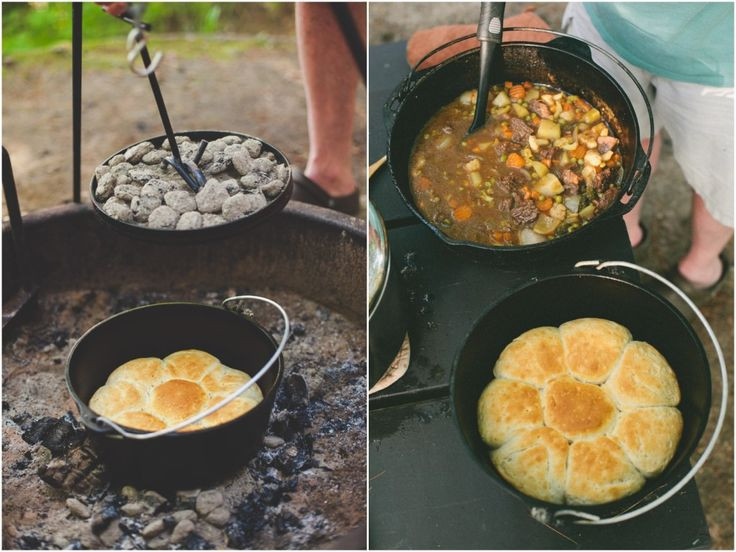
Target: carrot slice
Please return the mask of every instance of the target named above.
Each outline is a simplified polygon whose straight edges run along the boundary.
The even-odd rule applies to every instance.
[[[545,212],[550,210],[554,203],[552,199],[548,197],[544,199],[536,202],[536,206],[540,211]]]
[[[432,187],[432,183],[430,179],[424,176],[419,176],[416,180],[416,189],[419,191],[429,191]]]
[[[523,168],[525,163],[523,157],[515,152],[513,152],[508,155],[506,162],[506,166],[514,168]]]
[[[453,210],[453,217],[458,221],[464,221],[469,219],[472,214],[472,210],[470,206],[466,205],[462,205]]]
[[[514,99],[522,99],[526,96],[526,91],[523,85],[514,85],[509,90],[509,96]]]
[[[577,159],[582,159],[587,151],[586,147],[584,145],[580,144],[581,145],[578,145],[576,149],[572,151],[570,155],[574,158]]]

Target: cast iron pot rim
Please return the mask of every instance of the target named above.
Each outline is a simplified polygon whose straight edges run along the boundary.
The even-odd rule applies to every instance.
[[[535,244],[502,246],[487,245],[467,240],[459,240],[449,237],[433,224],[415,207],[413,198],[408,199],[398,185],[389,153],[388,163],[394,186],[407,208],[438,237],[449,246],[463,248],[467,247],[476,251],[491,252],[538,252],[546,248],[567,242],[581,233],[588,231],[592,224],[598,221],[624,214],[632,209],[636,203],[631,201],[621,205],[620,199],[627,195],[622,182],[618,183],[620,189],[615,201],[604,211],[576,230],[550,240]],[[602,74],[620,92],[631,112],[635,113],[630,99],[618,83],[610,74],[591,59],[586,59],[576,53],[557,46],[551,46],[547,43],[537,43],[521,41],[503,42],[502,47],[514,47],[518,46],[557,51],[576,58]],[[412,85],[410,91],[397,107],[397,114],[411,98],[416,87],[426,78],[445,67],[479,51],[479,46],[475,48],[461,52],[425,70]],[[650,177],[646,168],[649,164],[648,158],[642,148],[639,140],[632,162],[632,178],[636,177],[636,160],[643,154],[645,158],[639,178],[645,178],[642,194]],[[635,115],[633,121],[637,138],[642,133]],[[393,124],[387,138],[387,148],[389,152],[394,125]],[[617,207],[622,211],[617,214],[610,213],[612,209]],[[582,42],[578,37],[567,35],[566,36]],[[415,70],[411,68],[410,75]]]
[[[184,301],[171,301],[139,306],[116,313],[90,327],[75,343],[67,357],[65,369],[65,379],[68,391],[76,404],[80,414],[81,421],[86,428],[98,435],[115,438],[129,439],[108,427],[103,430],[98,426],[93,425],[85,416],[87,412],[95,416],[99,416],[83,401],[79,397],[70,380],[70,367],[73,356],[77,348],[91,333],[104,324],[114,319],[139,310],[158,307],[183,306],[213,309],[225,312],[251,323],[268,338],[275,351],[278,346],[272,335],[256,321],[244,317],[223,307]],[[284,361],[282,353],[271,369],[277,369],[277,375],[271,388],[257,405],[243,414],[227,422],[203,429],[186,431],[177,431],[155,438],[185,438],[189,436],[201,435],[235,425],[236,423],[241,422],[250,414],[260,409],[266,404],[268,396],[276,393],[283,375]],[[122,425],[120,426],[131,432],[144,434],[149,432]]]
[[[581,272],[554,275],[534,281],[506,293],[489,307],[474,323],[464,338],[453,360],[450,378],[450,398],[451,408],[456,428],[466,450],[484,474],[505,490],[523,501],[528,505],[556,509],[563,509],[571,507],[579,511],[601,514],[636,495],[641,490],[614,501],[593,505],[581,505],[559,504],[545,501],[523,493],[500,476],[495,478],[486,472],[490,463],[481,461],[465,437],[455,405],[456,387],[456,374],[460,358],[470,336],[484,319],[500,304],[511,297],[521,293],[530,287],[554,280],[572,278],[597,278],[611,281],[633,288],[650,296],[673,314],[693,340],[707,368],[710,365],[703,344],[685,317],[668,301],[655,292],[637,283],[608,274]],[[697,436],[690,450],[682,458],[688,460],[698,446],[707,427],[709,415],[705,415],[696,432]],[[706,368],[704,375],[706,382],[706,402],[710,411],[712,404],[712,384],[710,370]],[[676,467],[668,464],[669,472],[664,481],[670,484]],[[640,504],[641,499],[634,504]],[[647,483],[651,479],[646,477]]]
[[[96,198],[97,177],[94,172],[89,186],[90,196],[95,212],[107,223],[120,230],[134,232],[140,237],[147,234],[150,238],[157,239],[153,236],[164,237],[179,236],[182,240],[191,239],[202,239],[206,235],[216,231],[232,232],[236,230],[238,226],[252,224],[264,220],[282,210],[290,200],[293,189],[293,183],[291,171],[291,164],[283,152],[268,142],[258,137],[234,131],[208,130],[187,130],[173,133],[177,136],[189,136],[200,133],[219,134],[223,137],[233,135],[246,139],[253,139],[258,141],[283,159],[288,171],[288,176],[286,184],[277,197],[268,201],[267,205],[258,210],[243,217],[214,226],[186,230],[168,229],[152,229],[137,223],[121,221],[111,217],[104,211],[103,206]],[[157,135],[126,146],[102,161],[101,166],[107,163],[114,157],[124,153],[129,149],[144,142],[161,143],[167,139],[167,135]]]

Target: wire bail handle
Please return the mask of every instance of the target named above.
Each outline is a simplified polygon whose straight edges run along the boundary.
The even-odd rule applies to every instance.
[[[233,301],[250,300],[260,301],[269,304],[278,310],[284,322],[284,328],[280,343],[273,354],[251,379],[217,404],[198,414],[171,427],[151,432],[129,432],[115,422],[103,416],[96,417],[92,422],[101,425],[106,425],[122,436],[128,438],[138,440],[147,440],[163,436],[172,433],[197,422],[213,413],[228,404],[257,383],[280,357],[290,336],[290,321],[288,315],[281,305],[275,301],[261,296],[253,295],[240,295],[227,298],[222,303],[223,308]],[[252,318],[253,313],[247,312],[243,315]]]
[[[708,443],[700,457],[683,478],[668,491],[648,504],[627,512],[607,518],[601,518],[593,514],[572,509],[559,510],[554,512],[554,517],[570,516],[576,518],[574,523],[584,525],[609,525],[629,520],[639,516],[655,508],[668,500],[682,489],[695,475],[701,468],[712,452],[722,428],[725,418],[728,399],[728,377],[723,353],[713,330],[701,312],[688,296],[676,286],[658,274],[636,264],[623,261],[606,261],[593,260],[589,261],[581,261],[575,264],[575,268],[591,267],[600,270],[607,268],[618,267],[629,268],[649,276],[664,284],[675,292],[695,314],[707,332],[715,348],[719,362],[722,385],[720,408],[714,431]],[[538,518],[542,513],[538,511],[532,511],[532,516]]]
[[[503,32],[525,31],[546,33],[561,38],[571,39],[584,44],[605,56],[626,73],[627,77],[631,80],[645,101],[645,105],[647,109],[649,128],[649,136],[646,159],[651,158],[655,133],[652,110],[645,92],[641,85],[631,71],[613,55],[599,46],[582,38],[558,31],[534,27],[504,27]],[[426,54],[413,66],[408,74],[397,87],[385,106],[385,110],[395,117],[398,113],[398,107],[412,91],[420,77],[419,68],[425,61],[441,51],[460,42],[477,38],[476,32],[456,38],[435,48]],[[644,169],[638,168],[639,173]]]

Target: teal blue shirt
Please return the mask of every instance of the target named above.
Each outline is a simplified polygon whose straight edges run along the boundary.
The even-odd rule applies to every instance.
[[[684,3],[586,3],[585,7],[594,25],[606,43],[624,60],[653,74],[676,80],[716,87],[733,87],[734,43],[734,4],[730,2]]]

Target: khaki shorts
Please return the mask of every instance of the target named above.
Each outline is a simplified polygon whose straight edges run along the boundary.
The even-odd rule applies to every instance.
[[[654,116],[655,133],[664,127],[672,139],[675,158],[680,166],[688,183],[703,199],[710,214],[722,224],[733,227],[734,183],[734,88],[717,88],[672,80],[658,76],[621,60],[634,75],[647,94]],[[642,138],[649,137],[649,123],[645,105],[638,90],[625,73],[610,60],[601,54],[593,51],[593,60],[613,76],[627,93],[636,112]],[[593,25],[582,3],[570,2],[563,16],[562,27],[564,31],[598,45],[613,53]]]

